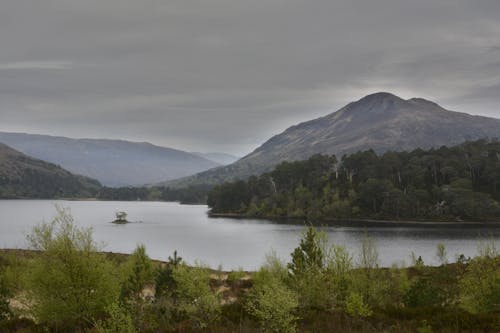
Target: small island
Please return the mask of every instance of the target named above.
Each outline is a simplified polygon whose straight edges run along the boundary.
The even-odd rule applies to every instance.
[[[116,217],[116,219],[111,223],[118,224],[126,224],[130,222],[127,219],[127,214],[126,212],[120,211],[115,213]]]

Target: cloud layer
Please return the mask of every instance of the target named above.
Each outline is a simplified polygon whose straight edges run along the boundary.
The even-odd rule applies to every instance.
[[[365,1],[357,0],[165,0],[85,0],[6,0],[0,6],[0,131],[21,131],[79,137],[105,137],[147,141],[187,150],[246,153],[274,134],[295,123],[328,113],[366,94],[378,91],[389,91],[407,98],[418,96],[434,100],[450,109],[472,113],[500,117],[500,2],[496,0],[422,0],[418,1],[384,0]]]

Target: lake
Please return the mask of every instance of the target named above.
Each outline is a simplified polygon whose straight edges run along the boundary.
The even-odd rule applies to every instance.
[[[281,257],[288,259],[291,252],[298,244],[304,226],[293,224],[274,223],[270,221],[250,219],[210,218],[206,214],[208,208],[204,205],[181,205],[177,203],[154,202],[67,201],[47,200],[0,200],[0,248],[26,248],[25,236],[38,223],[52,220],[56,213],[55,204],[69,208],[78,225],[93,228],[95,240],[104,244],[104,251],[131,253],[138,244],[144,244],[149,255],[155,259],[166,259],[176,250],[190,265],[196,260],[215,268],[221,265],[225,269],[243,268],[249,270],[258,268],[264,261],[266,254],[273,250]],[[324,228],[330,240],[337,244],[345,246],[355,254],[365,233],[375,240],[379,253],[381,265],[386,266],[403,261],[410,263],[410,256],[412,252],[423,257],[426,264],[437,264],[436,247],[437,243],[445,243],[450,261],[454,260],[456,253],[474,257],[480,239],[488,238],[496,241],[500,240],[500,228],[488,227],[419,226],[415,227],[351,227],[340,226]],[[128,212],[128,220],[141,222],[122,225],[110,224],[118,210]]]

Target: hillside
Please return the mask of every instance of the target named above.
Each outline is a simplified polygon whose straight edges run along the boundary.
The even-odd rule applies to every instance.
[[[496,138],[500,136],[500,119],[477,116],[447,110],[435,103],[421,98],[403,99],[389,93],[376,93],[349,104],[334,113],[290,127],[282,133],[271,138],[254,151],[231,165],[221,167],[168,183],[169,185],[182,186],[193,184],[209,183],[213,184],[257,174],[271,170],[274,166],[283,161],[303,160],[315,154],[334,154],[340,156],[362,150],[372,149],[379,154],[389,150],[400,151],[423,148],[439,147],[443,145],[452,146],[463,142],[486,138]]]
[[[149,184],[190,175],[221,165],[217,163],[200,156],[174,149],[156,146],[149,143],[141,143],[118,140],[90,139],[75,139],[60,137],[19,133],[0,133],[0,141],[30,156],[46,161],[60,165],[71,172],[97,179],[106,186],[124,186]]]
[[[238,214],[255,217],[278,218],[298,218],[311,220],[324,219],[364,219],[450,221],[500,221],[500,141],[477,140],[452,147],[426,150],[418,149],[408,152],[387,152],[380,156],[370,150],[347,155],[340,161],[333,156],[315,155],[304,161],[282,162],[272,172],[249,178],[247,182],[239,181],[218,185],[209,194],[207,202],[213,213]]]
[[[205,158],[221,165],[227,165],[235,162],[240,158],[231,154],[214,152],[208,153],[194,152],[192,153],[196,155]]]
[[[91,197],[95,196],[100,187],[99,182],[89,178],[73,174],[53,164],[29,157],[3,144],[0,144],[0,198],[41,198],[84,197]]]

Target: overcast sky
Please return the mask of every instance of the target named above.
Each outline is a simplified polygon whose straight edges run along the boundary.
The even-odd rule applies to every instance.
[[[335,111],[348,102],[377,91],[389,91],[404,98],[423,97],[435,101],[449,109],[476,114],[500,117],[500,0],[156,0],[0,0],[0,131],[16,131],[78,137],[120,138],[154,143],[191,151],[219,151],[244,155],[275,134],[296,123]]]

